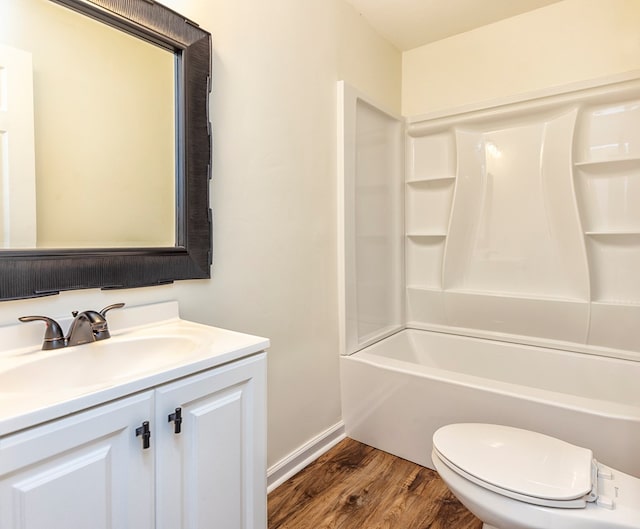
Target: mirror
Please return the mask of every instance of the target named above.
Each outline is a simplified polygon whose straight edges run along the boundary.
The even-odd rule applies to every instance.
[[[18,123],[9,120],[9,159],[15,159],[13,151],[34,153],[34,157],[23,156],[23,164],[9,166],[7,177],[13,188],[2,205],[5,230],[0,233],[0,246],[6,248],[149,247],[175,245],[175,124],[174,53],[48,0],[22,0],[10,2],[7,14],[0,23],[3,46],[0,50],[0,63],[6,66],[7,108],[10,117],[16,114]],[[13,137],[16,126],[27,128],[30,123],[34,130]],[[99,223],[81,223],[74,220],[93,217],[109,221]],[[9,209],[20,209],[23,213],[20,218],[11,219]],[[27,20],[28,24],[15,23]]]
[[[109,0],[0,0],[0,140],[0,160],[1,176],[0,213],[0,300],[30,297],[81,288],[128,288],[210,276],[211,254],[211,217],[208,195],[211,148],[208,100],[210,89],[210,35],[168,8],[142,0],[127,1]],[[9,90],[15,71],[32,77],[33,96],[26,89],[14,90],[32,105],[24,111]],[[18,119],[2,115],[18,107]],[[16,148],[17,140],[27,137],[26,147]],[[21,66],[21,56],[26,56],[28,67]],[[22,130],[32,122],[31,132]],[[29,86],[29,80],[17,86]]]

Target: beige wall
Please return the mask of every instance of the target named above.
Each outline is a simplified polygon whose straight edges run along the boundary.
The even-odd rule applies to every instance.
[[[411,116],[540,89],[614,74],[640,68],[640,2],[636,0],[565,0],[565,1],[405,52],[403,58],[402,114]]]
[[[372,31],[358,14],[342,0],[274,0],[267,2],[251,0],[173,0],[167,4],[193,18],[213,34],[214,59],[213,76],[214,183],[212,188],[215,220],[214,277],[210,284],[188,283],[177,288],[186,317],[267,336],[273,341],[268,360],[268,409],[269,465],[273,464],[341,419],[338,361],[336,243],[336,81],[343,78],[393,109],[400,109],[401,55]]]
[[[401,54],[375,34],[344,0],[164,0],[165,4],[194,20],[213,34],[214,66],[212,113],[215,146],[212,192],[215,220],[215,259],[212,281],[182,282],[169,286],[120,291],[70,292],[37,301],[0,302],[0,324],[14,322],[19,315],[39,313],[58,317],[75,309],[98,308],[117,301],[135,304],[178,298],[183,317],[268,337],[273,341],[269,354],[268,457],[270,466],[341,419],[339,383],[336,258],[336,80],[343,79],[399,113]]]

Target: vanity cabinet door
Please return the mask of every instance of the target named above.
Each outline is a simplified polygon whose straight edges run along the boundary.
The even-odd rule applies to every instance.
[[[0,439],[0,529],[154,529],[154,505],[153,488],[154,460],[152,450],[143,450],[140,438],[135,435],[136,428],[153,414],[153,392],[149,391],[17,433]]]
[[[266,355],[263,353],[159,387],[156,391],[157,471],[157,529],[266,529],[266,432],[265,425],[266,393]],[[179,433],[175,433],[176,425],[168,416],[176,413],[176,408],[180,408],[182,420]]]

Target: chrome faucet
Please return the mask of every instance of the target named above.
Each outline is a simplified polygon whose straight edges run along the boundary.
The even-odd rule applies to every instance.
[[[106,307],[99,311],[88,310],[81,312],[74,311],[72,314],[74,318],[69,328],[67,336],[65,337],[60,326],[54,319],[44,316],[24,316],[19,318],[20,322],[44,321],[46,326],[45,334],[42,349],[48,350],[85,344],[110,338],[110,334],[106,318],[106,313],[110,310],[123,307],[125,303],[117,303]]]

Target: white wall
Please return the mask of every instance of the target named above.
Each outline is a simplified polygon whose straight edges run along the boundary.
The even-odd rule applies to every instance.
[[[178,298],[185,318],[269,337],[272,341],[269,357],[269,399],[268,403],[269,461],[271,465],[340,420],[336,259],[336,80],[343,79],[395,111],[400,111],[401,54],[374,33],[358,14],[342,0],[165,0],[165,4],[194,20],[214,35],[214,74],[212,108],[214,139],[214,177],[212,188],[215,223],[215,259],[212,281],[187,281],[168,286],[113,292],[90,291],[71,292],[40,300],[0,302],[0,324],[12,322],[20,315],[39,313],[58,317],[75,309],[98,308],[118,300],[133,304]]]
[[[640,68],[640,3],[636,0],[567,0],[405,52],[403,60],[402,114],[411,116],[540,89],[614,74]]]

